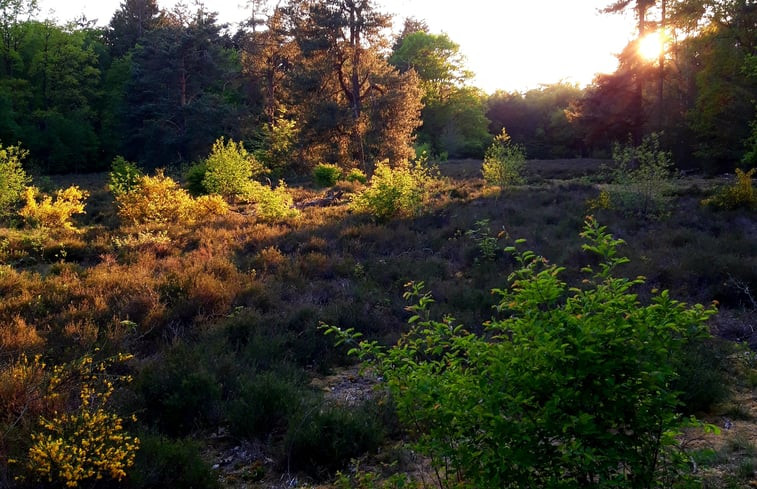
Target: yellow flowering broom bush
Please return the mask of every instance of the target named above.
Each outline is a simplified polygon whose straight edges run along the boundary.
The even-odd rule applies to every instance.
[[[126,475],[126,470],[133,465],[135,456],[139,446],[139,439],[128,434],[124,429],[122,418],[106,408],[114,391],[114,381],[129,381],[130,377],[109,375],[105,369],[114,362],[127,360],[131,356],[123,355],[96,363],[89,354],[77,362],[71,371],[55,370],[54,376],[61,377],[72,373],[76,376],[81,376],[78,407],[72,412],[62,413],[56,412],[50,418],[40,417],[39,430],[31,435],[32,444],[28,451],[26,466],[29,474],[36,480],[61,483],[68,487],[79,487],[82,483],[109,478],[121,481]]]
[[[89,196],[87,191],[81,190],[77,185],[56,191],[55,201],[50,195],[43,196],[41,200],[37,201],[39,190],[35,187],[28,186],[25,190],[25,206],[19,211],[19,215],[23,217],[29,225],[57,230],[74,231],[76,230],[71,219],[74,214],[84,214],[85,199]]]

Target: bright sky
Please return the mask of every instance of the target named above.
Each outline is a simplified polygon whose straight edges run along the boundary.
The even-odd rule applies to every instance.
[[[445,32],[459,45],[468,62],[468,68],[476,74],[473,84],[491,93],[498,89],[510,91],[521,91],[562,80],[587,85],[597,73],[614,71],[618,63],[615,57],[633,36],[633,21],[626,16],[598,14],[597,10],[608,4],[610,0],[465,0],[376,0],[386,12],[394,14],[397,28],[401,28],[403,18],[410,16],[425,20],[433,33]],[[106,25],[120,4],[120,0],[39,0],[42,16],[53,17],[61,21],[71,20],[83,13],[90,19],[98,19],[98,24]],[[246,10],[239,7],[245,0],[206,0],[206,6],[219,12],[221,21],[233,23],[241,20],[247,16]],[[169,8],[176,2],[171,0],[159,0],[160,7]]]

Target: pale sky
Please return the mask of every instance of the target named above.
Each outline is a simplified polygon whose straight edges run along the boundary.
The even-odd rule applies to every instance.
[[[615,56],[633,36],[633,21],[627,17],[616,15],[602,15],[596,12],[611,0],[376,0],[385,12],[395,14],[395,22],[399,30],[404,18],[410,16],[425,20],[433,33],[445,32],[459,45],[468,62],[468,68],[476,74],[473,84],[489,93],[499,89],[510,91],[521,91],[563,80],[583,86],[590,82],[596,73],[614,71],[617,65]],[[39,0],[42,17],[53,17],[62,22],[76,17],[83,13],[90,19],[98,19],[98,25],[106,25],[120,4],[120,0]],[[248,15],[240,6],[245,0],[205,0],[208,9],[218,11],[222,22],[238,22]],[[176,2],[172,0],[158,0],[162,8],[171,8]]]

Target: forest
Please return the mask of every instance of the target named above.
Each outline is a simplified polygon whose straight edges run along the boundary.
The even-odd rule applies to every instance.
[[[249,17],[233,29],[201,2],[161,9],[156,0],[124,0],[104,28],[83,16],[65,23],[41,18],[37,0],[0,0],[0,487],[15,488],[485,488],[749,488],[757,482],[757,190],[757,3],[747,0],[598,0],[599,14],[633,16],[637,35],[618,56],[617,71],[598,74],[586,88],[563,81],[519,92],[479,90],[455,40],[414,17],[395,22],[375,0],[249,0]],[[644,46],[656,35],[661,48],[646,54]]]

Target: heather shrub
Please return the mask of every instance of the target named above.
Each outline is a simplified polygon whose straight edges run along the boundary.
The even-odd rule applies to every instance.
[[[117,197],[123,194],[131,191],[138,185],[143,173],[136,164],[128,161],[121,156],[117,156],[111,164],[111,170],[109,174],[109,180],[108,187],[111,192]]]
[[[246,198],[253,191],[250,187],[252,179],[266,173],[266,169],[244,147],[243,143],[232,140],[226,142],[223,137],[215,142],[210,154],[204,163],[205,169],[202,184],[206,192],[219,194],[227,198],[239,197]]]
[[[130,477],[121,484],[130,489],[185,488],[194,488],[213,489],[219,487],[218,476],[202,457],[201,445],[197,442],[187,439],[174,440],[161,436],[147,433],[140,438],[140,449],[135,458],[134,466],[130,473]]]
[[[161,359],[144,367],[136,379],[136,391],[141,394],[145,410],[145,420],[152,422],[163,432],[175,436],[186,435],[199,428],[210,425],[212,421],[217,421],[218,411],[221,395],[221,386],[213,374],[202,365],[202,357],[199,352],[180,345],[164,353]]]
[[[262,437],[277,429],[285,427],[291,415],[297,407],[295,400],[301,399],[305,393],[298,383],[285,372],[277,371],[273,372],[259,372],[242,381],[238,394],[228,405],[228,415],[230,432],[235,435],[249,438],[256,437]]]
[[[430,190],[436,181],[435,167],[426,166],[424,160],[417,160],[406,165],[392,169],[386,161],[377,163],[374,173],[367,188],[355,196],[352,202],[352,208],[357,211],[371,214],[380,221],[385,221],[394,217],[409,217],[417,215],[422,211]]]
[[[520,146],[512,143],[504,128],[501,133],[495,138],[491,146],[486,151],[482,171],[484,179],[490,184],[502,187],[523,183],[524,179],[522,175],[525,164],[525,150]]]
[[[713,197],[701,201],[703,205],[710,206],[721,209],[752,208],[757,207],[757,195],[753,187],[752,177],[757,173],[757,168],[753,168],[746,172],[738,168],[735,170],[736,180],[732,185],[721,188]]]
[[[615,165],[612,172],[614,186],[609,189],[612,205],[624,211],[646,217],[658,217],[666,212],[668,199],[667,195],[671,189],[674,176],[672,160],[669,152],[663,151],[660,147],[658,134],[652,134],[643,139],[639,146],[614,144],[613,152],[613,158]]]
[[[322,163],[315,166],[312,172],[312,176],[315,184],[319,187],[329,187],[333,186],[342,178],[343,172],[337,165],[325,163]]]
[[[680,358],[690,345],[708,337],[707,320],[715,311],[699,305],[690,307],[671,298],[667,291],[654,291],[649,304],[642,303],[633,288],[642,284],[644,279],[616,278],[617,267],[629,261],[617,252],[621,243],[590,218],[583,227],[584,250],[598,256],[597,264],[581,268],[586,277],[578,287],[570,287],[559,278],[564,269],[531,252],[508,248],[518,265],[508,278],[511,286],[492,291],[498,297],[497,316],[483,325],[483,333],[474,333],[448,315],[439,321],[431,317],[432,295],[415,283],[405,296],[417,302],[410,307],[409,329],[394,347],[384,348],[374,341],[358,341],[360,335],[350,329],[326,328],[354,347],[350,350],[378,370],[394,399],[400,418],[418,439],[414,447],[432,459],[443,487],[445,478],[474,487],[577,487],[614,488],[658,487],[664,477],[685,477],[676,471],[679,462],[676,436],[683,421],[677,412],[682,397],[671,384],[679,375]]]
[[[367,452],[376,450],[384,439],[385,431],[377,406],[366,403],[362,405],[351,407],[332,405],[317,406],[307,405],[303,406],[297,415],[292,416],[285,441],[287,448],[287,458],[292,467],[322,477],[346,466],[351,459],[359,457]]]
[[[0,143],[0,217],[5,217],[11,213],[12,208],[21,198],[25,188],[29,184],[31,180],[23,169],[22,162],[28,155],[28,151],[18,146],[13,146],[3,147]]]
[[[34,187],[27,187],[25,191],[25,206],[19,211],[19,215],[23,217],[29,225],[53,230],[70,231],[76,231],[71,217],[75,214],[83,214],[85,205],[84,200],[90,195],[76,186],[72,186],[66,189],[57,190],[54,202],[51,196],[43,196],[39,203],[37,199],[38,189]]]

